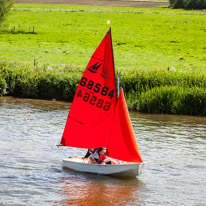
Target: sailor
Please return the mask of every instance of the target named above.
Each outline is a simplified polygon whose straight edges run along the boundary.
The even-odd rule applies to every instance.
[[[98,150],[93,153],[90,157],[88,162],[92,164],[115,164],[115,162],[108,158],[107,160],[106,157],[106,156],[104,148],[99,148]]]
[[[89,148],[85,156],[81,158],[84,159],[88,158],[97,151],[100,149],[98,148],[91,148],[90,150]]]

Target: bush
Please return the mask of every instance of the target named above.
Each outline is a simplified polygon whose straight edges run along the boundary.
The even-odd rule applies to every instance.
[[[186,87],[170,86],[166,86],[164,87],[156,87],[151,90],[147,91],[146,92],[141,94],[139,101],[139,105],[138,110],[149,113],[157,113],[178,114],[191,115],[206,116],[206,89],[197,87],[188,88]]]
[[[13,5],[14,0],[0,0],[0,25],[5,21],[9,13],[11,8]]]
[[[171,7],[173,8],[177,8],[192,9],[206,9],[206,0],[169,0],[170,4]]]
[[[206,116],[206,92],[205,94],[206,86],[206,73],[187,73],[163,71],[145,71],[129,70],[127,71],[121,71],[121,81],[120,83],[123,87],[129,109],[145,112],[154,113],[188,114]],[[20,97],[64,100],[72,102],[78,84],[84,70],[79,68],[64,66],[65,67],[57,66],[53,68],[48,66],[43,68],[39,68],[12,63],[0,62],[0,95],[10,95]]]
[[[174,8],[184,8],[184,0],[169,0],[170,4],[171,7]]]
[[[76,70],[76,73],[74,73],[74,70],[71,70],[66,67],[62,70],[59,68],[55,69],[55,68],[51,69],[39,68],[30,67],[25,65],[11,64],[3,62],[5,63],[0,63],[0,72],[4,78],[7,86],[7,94],[12,96],[33,98],[52,99],[72,101],[76,90],[77,85],[80,80],[82,74],[82,70]]]
[[[198,10],[206,9],[206,0],[187,0],[185,4],[185,8],[188,9],[200,9]]]
[[[149,90],[155,87],[170,86],[191,87],[196,86],[204,88],[206,88],[206,74],[202,73],[186,73],[180,72],[158,71],[145,71],[129,70],[126,72],[120,72],[121,78],[121,83],[124,89],[125,94],[127,94],[131,93],[131,91],[137,95],[137,97],[141,95],[141,93]]]
[[[129,110],[136,110],[137,107],[139,103],[139,99],[137,93],[134,93],[136,92],[132,89],[126,94],[125,95],[125,96],[127,104]]]
[[[39,80],[38,89],[40,98],[52,99],[54,98],[59,100],[63,100],[72,101],[78,84],[80,80],[81,76],[77,74],[59,73],[49,73],[45,75]]]
[[[0,74],[0,96],[2,96],[6,94],[7,85],[6,81],[3,76],[4,75]]]

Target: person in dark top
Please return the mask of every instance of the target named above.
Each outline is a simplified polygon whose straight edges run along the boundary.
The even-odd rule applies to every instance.
[[[91,148],[90,150],[89,148],[86,154],[83,158],[83,159],[88,158],[97,151],[100,149],[98,148]]]
[[[91,154],[95,153],[94,152],[94,148],[90,149],[89,148],[86,154],[83,158],[87,158],[91,156]]]
[[[115,164],[117,163],[109,158],[106,158],[106,156],[104,148],[100,148],[97,150],[93,152],[95,153],[91,154],[91,157],[90,155],[89,159],[88,163],[93,164]]]

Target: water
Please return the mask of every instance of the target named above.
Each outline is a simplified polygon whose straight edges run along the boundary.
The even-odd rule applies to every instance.
[[[146,115],[135,113],[131,113],[132,122],[133,124],[143,160],[147,163],[142,175],[134,179],[122,179],[106,176],[79,173],[69,170],[62,169],[62,160],[65,155],[84,155],[85,150],[76,149],[60,150],[56,146],[60,141],[69,109],[70,104],[61,102],[7,98],[4,97],[0,99],[0,205],[94,205],[92,206],[101,205],[139,205],[137,206],[152,205],[191,205],[197,206],[206,205],[206,118],[191,117],[185,116],[157,115]]]

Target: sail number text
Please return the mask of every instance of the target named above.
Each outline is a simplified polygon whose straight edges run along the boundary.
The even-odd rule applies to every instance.
[[[114,97],[114,89],[110,91],[109,92],[109,88],[105,86],[103,88],[102,85],[98,83],[94,83],[94,81],[90,80],[88,82],[87,78],[83,77],[82,78],[80,82],[80,85],[83,87],[85,87],[89,90],[91,90],[96,93],[100,93],[103,96],[107,96],[107,95],[112,98]]]
[[[76,96],[78,97],[76,98],[78,98],[82,97],[83,99],[83,101],[87,102],[91,105],[93,105],[97,107],[98,108],[102,108],[106,111],[108,111],[110,109],[111,103],[107,101],[106,102],[102,99],[99,99],[95,96],[90,94],[90,93],[82,91],[83,90],[79,89]]]

